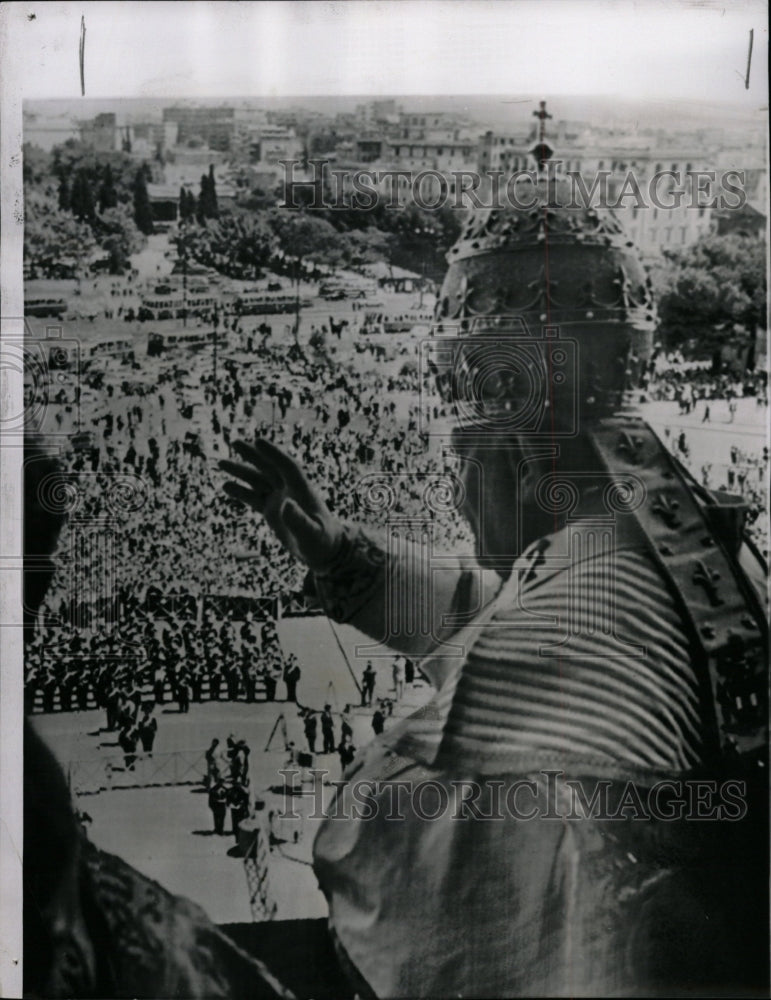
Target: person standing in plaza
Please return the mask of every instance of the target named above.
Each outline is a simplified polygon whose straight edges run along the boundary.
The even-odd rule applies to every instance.
[[[394,658],[392,670],[395,695],[395,701],[401,701],[404,693],[405,673],[405,666],[406,660],[404,656],[400,654]]]
[[[224,783],[218,776],[209,789],[208,798],[208,802],[209,808],[212,814],[214,833],[216,835],[224,835],[224,826],[228,802],[228,792]]]
[[[179,712],[185,714],[189,712],[190,700],[190,674],[187,666],[183,666],[177,670],[175,681],[175,693]]]
[[[344,740],[346,736],[353,737],[351,706],[350,704],[346,704],[341,715],[341,739]]]
[[[235,779],[227,790],[227,795],[226,800],[231,812],[232,836],[237,840],[239,827],[240,823],[248,817],[249,811],[249,793],[246,783]]]
[[[385,716],[379,702],[372,716],[371,724],[376,737],[383,733],[385,722]]]
[[[131,720],[125,719],[120,730],[118,741],[124,753],[125,770],[129,771],[133,771],[135,766],[138,733],[136,728]]]
[[[219,781],[221,776],[220,772],[218,748],[220,742],[218,738],[213,738],[210,745],[205,754],[207,770],[206,775],[206,785],[211,789]]]
[[[151,710],[146,709],[138,724],[138,732],[144,753],[152,753],[158,728],[157,718]]]
[[[344,775],[346,770],[353,762],[356,753],[356,749],[352,742],[351,736],[345,736],[341,741],[337,749],[340,759],[342,774]]]
[[[321,715],[321,723],[323,746],[322,753],[326,754],[330,754],[335,752],[334,724],[330,705],[326,704]]]
[[[301,674],[301,670],[295,654],[291,653],[285,666],[283,675],[286,686],[286,700],[290,702],[297,702],[297,687]]]
[[[308,746],[309,752],[315,755],[316,749],[317,723],[316,713],[310,709],[304,709],[304,715],[303,726]]]
[[[271,657],[265,657],[262,661],[262,665],[260,672],[264,687],[266,701],[273,702],[275,699],[278,679],[275,665]]]
[[[154,673],[154,690],[156,703],[161,706],[164,702],[166,674],[165,668],[161,663],[157,663]]]
[[[376,678],[376,673],[372,666],[372,662],[368,661],[362,676],[362,707],[371,707],[374,693]]]

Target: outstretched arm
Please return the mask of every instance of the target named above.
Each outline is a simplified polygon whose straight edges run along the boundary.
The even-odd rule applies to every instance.
[[[494,590],[479,572],[465,573],[459,565],[448,565],[439,571],[430,564],[427,543],[418,541],[402,543],[388,554],[385,545],[360,528],[346,525],[334,516],[293,459],[266,440],[258,440],[252,445],[238,441],[233,446],[243,463],[221,461],[220,467],[239,481],[225,483],[225,492],[261,513],[285,548],[307,565],[312,575],[312,587],[328,615],[339,622],[349,622],[366,634],[395,649],[419,657],[427,654],[457,630],[460,623],[445,624],[448,614],[470,612],[486,604]]]

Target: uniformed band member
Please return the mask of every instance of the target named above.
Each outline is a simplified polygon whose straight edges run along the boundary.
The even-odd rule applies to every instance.
[[[29,724],[24,725],[24,835],[23,992],[25,997],[185,997],[260,1000],[291,996],[259,961],[246,954],[208,919],[202,909],[185,898],[175,896],[119,859],[95,847],[84,834],[82,818],[75,815],[64,775],[52,755]],[[25,642],[34,635],[35,617],[54,572],[52,556],[64,514],[49,499],[66,491],[47,490],[60,472],[40,441],[32,439],[25,444],[24,494],[24,554],[29,561],[24,572]],[[226,805],[217,803],[210,797],[216,832],[222,832]]]
[[[144,712],[137,725],[139,737],[141,741],[143,751],[147,753],[152,753],[158,727],[157,719],[150,709],[144,710]]]
[[[531,207],[474,211],[457,245],[439,298],[434,365],[440,389],[454,413],[453,446],[461,464],[456,493],[476,536],[477,558],[414,580],[425,560],[407,545],[396,552],[374,534],[339,522],[291,458],[265,440],[234,445],[242,463],[223,462],[229,494],[259,511],[279,538],[310,570],[309,584],[329,615],[420,661],[437,692],[427,707],[393,725],[361,752],[314,847],[316,873],[329,904],[331,934],[359,996],[522,996],[759,995],[767,989],[768,939],[765,691],[761,566],[742,536],[742,509],[699,488],[627,403],[646,370],[655,322],[649,282],[630,242],[610,210],[557,206],[556,189],[541,184]],[[466,810],[445,809],[429,822],[408,795],[402,819],[389,812],[395,780],[412,788],[428,780],[453,802],[459,783],[480,792]],[[388,615],[392,595],[406,592],[416,585],[431,628],[417,631]],[[357,781],[375,783],[376,818],[345,822]]]

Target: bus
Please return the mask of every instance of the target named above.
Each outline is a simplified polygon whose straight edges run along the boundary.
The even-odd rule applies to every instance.
[[[180,289],[170,289],[167,293],[144,297],[138,311],[138,319],[143,320],[153,320],[180,319],[186,316],[200,316],[211,313],[220,306],[219,296],[213,294],[209,291],[190,291],[185,295]]]
[[[319,296],[327,300],[354,299],[365,299],[377,293],[377,285],[371,281],[358,282],[354,280],[338,278],[329,280],[322,283],[319,288]]]
[[[433,323],[434,317],[433,310],[409,309],[402,313],[388,313],[381,311],[366,311],[359,333],[367,335],[372,334],[392,334],[407,333],[417,326],[428,327]]]
[[[185,329],[162,334],[154,331],[148,334],[147,343],[147,357],[159,357],[168,350],[177,348],[188,349],[194,351],[213,344],[217,335],[215,330],[189,329]]]
[[[295,311],[297,302],[295,295],[279,294],[273,294],[261,291],[244,292],[237,295],[234,301],[234,310],[237,315],[261,315],[291,313]]]
[[[60,319],[64,316],[68,308],[68,304],[64,299],[58,298],[25,298],[24,303],[24,312],[25,316],[38,317],[54,317]]]

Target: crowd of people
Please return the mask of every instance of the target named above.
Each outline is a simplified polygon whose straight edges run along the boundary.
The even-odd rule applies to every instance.
[[[764,370],[749,371],[740,377],[730,373],[714,373],[711,366],[702,366],[685,363],[679,355],[671,355],[660,363],[646,390],[652,399],[677,403],[677,416],[696,418],[694,428],[715,423],[734,424],[740,399],[755,399],[755,408],[765,414],[768,403],[766,374]],[[730,447],[727,461],[697,460],[692,443],[692,431],[690,425],[677,427],[665,426],[662,431],[665,442],[673,453],[705,488],[742,496],[747,506],[747,533],[765,559],[769,557],[768,523],[769,451],[766,445],[752,448],[733,443]],[[759,426],[765,428],[766,419],[758,419]]]
[[[128,699],[134,687],[152,684],[158,704],[170,697],[184,713],[192,700],[296,700],[299,665],[283,654],[274,628],[269,642],[263,634],[272,615],[222,609],[230,598],[274,600],[301,592],[304,573],[261,520],[243,512],[222,492],[217,460],[230,457],[230,442],[240,437],[262,436],[293,453],[336,515],[383,528],[393,516],[418,515],[431,520],[434,546],[459,553],[473,551],[469,528],[452,510],[425,509],[425,482],[455,471],[454,459],[441,452],[420,421],[425,398],[413,342],[396,337],[388,345],[355,335],[355,321],[313,325],[305,344],[261,317],[223,316],[217,362],[209,349],[178,348],[150,357],[139,340],[133,360],[107,357],[91,363],[83,379],[79,410],[62,396],[54,406],[58,430],[79,432],[62,456],[69,474],[80,539],[107,514],[113,521],[109,545],[84,544],[66,532],[59,549],[71,556],[60,560],[26,664],[27,705],[49,711],[104,707],[114,686]],[[676,401],[681,414],[730,421],[735,400],[754,395],[758,407],[766,403],[764,373],[748,373],[741,378],[684,363],[678,355],[660,356],[645,387],[649,399]],[[671,449],[709,487],[742,494],[748,501],[750,527],[761,550],[767,550],[766,526],[768,454],[732,454],[731,463],[693,466],[686,430],[664,431]],[[136,274],[109,286],[112,299],[136,293]],[[87,598],[109,577],[113,581],[110,600]],[[363,704],[373,703],[366,670],[362,683]],[[427,415],[437,421],[446,414],[435,400]],[[151,588],[161,601],[148,600]]]
[[[231,833],[237,838],[240,823],[249,816],[253,808],[249,770],[250,747],[244,738],[236,740],[230,733],[223,748],[218,738],[213,739],[206,753],[206,771],[205,784],[208,794],[208,807],[212,814],[214,835],[224,835],[224,829],[228,808],[231,815]]]
[[[738,399],[753,397],[758,407],[768,405],[768,390],[766,373],[762,367],[739,375],[733,370],[715,371],[710,363],[685,362],[680,353],[661,354],[654,363],[646,388],[650,399],[658,401],[673,401],[677,403],[679,415],[695,414],[703,418],[706,411],[706,423],[713,419],[713,412],[717,412],[719,403],[724,402],[725,422],[733,422],[731,404]]]
[[[403,370],[403,346],[395,342],[388,361],[356,353],[347,340],[331,348],[337,355],[334,372],[316,350],[296,343],[292,362],[265,319],[241,317],[229,324],[229,340],[223,339],[215,378],[211,354],[179,350],[161,359],[139,355],[139,362],[109,358],[86,373],[86,383],[99,388],[81,393],[79,437],[63,454],[77,518],[64,533],[59,551],[78,554],[60,561],[25,665],[28,707],[74,709],[105,705],[112,686],[129,696],[132,686],[153,685],[159,703],[170,697],[185,712],[191,700],[296,698],[298,664],[283,655],[275,630],[266,642],[263,610],[254,615],[221,610],[230,598],[272,599],[301,592],[304,572],[276,541],[262,521],[242,512],[224,494],[217,459],[229,457],[231,439],[261,435],[292,451],[320,487],[324,500],[339,514],[383,527],[391,516],[418,512],[432,520],[435,545],[471,551],[470,533],[458,518],[424,509],[425,477],[444,475],[451,466],[429,438],[418,434],[420,388],[416,369]],[[79,544],[84,533],[98,533],[106,514],[111,520],[109,545]],[[372,475],[399,486],[393,504],[381,506]],[[77,411],[62,401],[57,414],[65,431]],[[114,582],[109,599],[88,599],[100,586],[107,577]]]

